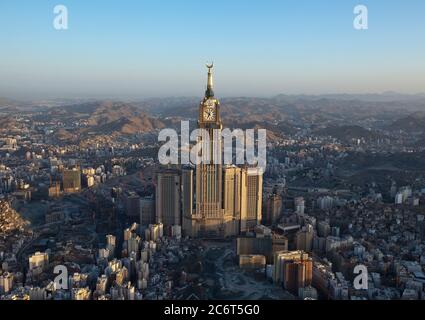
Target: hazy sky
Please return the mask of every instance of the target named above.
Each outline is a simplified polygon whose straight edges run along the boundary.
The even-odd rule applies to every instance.
[[[206,79],[206,62],[214,59],[216,91],[218,96],[265,96],[283,93],[349,93],[380,92],[389,90],[410,93],[425,92],[425,0],[419,0],[231,0],[119,0],[0,0],[0,96],[16,98],[89,97],[134,97],[203,95]],[[359,31],[353,28],[353,10],[356,4],[366,4],[369,10],[369,30]],[[69,30],[59,32],[53,28],[54,5],[65,4],[69,11]]]

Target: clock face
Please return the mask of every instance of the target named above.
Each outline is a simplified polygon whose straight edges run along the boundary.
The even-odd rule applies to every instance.
[[[204,115],[203,113],[204,120],[209,121],[214,121],[216,117],[216,112],[214,108],[209,107],[204,110]]]

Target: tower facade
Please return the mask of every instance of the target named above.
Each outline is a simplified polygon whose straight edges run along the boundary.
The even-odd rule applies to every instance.
[[[207,88],[203,99],[199,107],[198,129],[203,129],[203,134],[199,137],[198,144],[202,146],[200,154],[202,158],[202,163],[196,166],[196,178],[195,187],[196,197],[194,214],[192,214],[192,236],[217,237],[225,236],[224,213],[222,202],[222,173],[221,156],[222,146],[221,137],[222,123],[220,115],[220,105],[219,100],[214,97],[212,71],[213,65],[208,65],[208,73]]]
[[[158,174],[157,188],[156,199],[156,217],[157,223],[162,223],[164,227],[169,228],[175,225],[181,225],[181,214],[180,199],[181,195],[180,180],[180,175],[178,171],[168,170]]]
[[[242,201],[241,193],[242,189],[242,179],[243,169],[235,166],[228,166],[223,169],[223,207],[224,211],[225,231],[227,235],[238,235],[240,230],[240,225]]]
[[[240,228],[241,232],[245,232],[252,231],[256,225],[261,224],[262,216],[262,193],[263,177],[261,169],[257,168],[247,168],[242,170],[241,197],[241,221]]]
[[[262,174],[257,169],[222,165],[222,156],[223,148],[221,131],[223,127],[220,112],[220,102],[214,95],[212,65],[208,65],[208,77],[205,95],[199,106],[198,128],[202,130],[197,143],[198,149],[198,155],[202,162],[196,165],[194,183],[194,196],[192,196],[192,170],[183,170],[182,175],[183,198],[182,203],[183,228],[184,234],[191,237],[222,238],[239,235],[239,233],[251,230],[261,222],[262,192]],[[189,205],[194,200],[194,206]]]
[[[275,193],[273,193],[267,198],[266,207],[266,215],[263,219],[266,225],[272,225],[274,224],[278,221],[281,216],[282,210],[282,205],[283,201],[281,196]]]
[[[63,189],[65,193],[77,193],[81,191],[81,171],[79,167],[75,167],[77,168],[69,169],[65,169],[63,173]]]

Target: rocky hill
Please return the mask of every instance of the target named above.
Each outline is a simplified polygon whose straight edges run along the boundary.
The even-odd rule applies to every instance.
[[[58,108],[55,111],[57,116],[76,122],[85,122],[86,126],[80,130],[80,134],[97,134],[101,135],[106,134],[130,134],[151,132],[155,130],[164,128],[165,124],[160,120],[150,116],[143,112],[138,108],[128,103],[112,102],[99,102],[82,104]]]

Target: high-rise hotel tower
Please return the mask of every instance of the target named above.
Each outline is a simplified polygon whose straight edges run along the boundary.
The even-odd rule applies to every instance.
[[[174,196],[178,190],[180,201],[171,203],[166,191],[159,182],[164,179],[164,175],[159,173],[156,198],[156,204],[157,220],[163,222],[166,229],[171,226],[163,221],[181,221],[184,235],[192,237],[213,238],[222,238],[234,236],[252,230],[257,225],[261,223],[262,195],[262,171],[255,168],[222,165],[222,154],[223,150],[221,132],[223,126],[220,111],[220,102],[214,95],[213,86],[212,65],[208,65],[208,79],[205,95],[199,107],[198,128],[203,129],[202,134],[207,136],[200,136],[198,144],[202,145],[201,156],[203,160],[194,170],[187,168],[179,170],[179,179],[173,181],[169,188]],[[168,208],[169,214],[164,214],[163,208]],[[181,187],[177,190],[174,186]],[[168,219],[164,219],[165,215]]]
[[[204,133],[209,135],[207,142],[202,145],[202,153],[203,163],[196,166],[195,191],[195,205],[192,210],[183,210],[183,230],[185,234],[194,237],[216,237],[220,238],[238,235],[242,232],[247,231],[259,223],[261,219],[262,175],[258,172],[258,179],[253,178],[258,171],[234,166],[223,166],[221,160],[223,148],[222,146],[221,131],[223,127],[220,111],[220,101],[214,96],[212,71],[213,65],[208,65],[208,77],[205,95],[199,107],[198,128],[205,129]],[[183,173],[186,182],[183,186],[182,195],[184,200],[190,196],[184,193],[193,192],[188,178],[188,171]]]
[[[199,109],[198,128],[204,129],[203,133],[209,137],[201,136],[198,142],[202,142],[202,150],[201,154],[203,161],[196,166],[195,199],[195,207],[189,216],[183,217],[187,219],[184,228],[185,232],[192,236],[218,237],[225,236],[225,230],[224,212],[222,204],[223,182],[223,175],[221,161],[221,135],[222,123],[220,115],[220,103],[214,96],[212,71],[213,65],[207,65],[208,69],[208,74],[207,87],[204,98],[200,105]],[[216,139],[213,138],[215,133]]]

